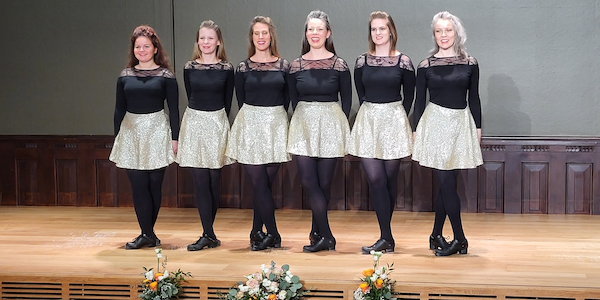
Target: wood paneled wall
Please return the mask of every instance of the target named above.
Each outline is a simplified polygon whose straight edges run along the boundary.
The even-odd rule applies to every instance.
[[[485,164],[477,169],[462,170],[457,181],[464,212],[548,214],[600,214],[600,138],[484,138],[482,145]],[[113,140],[113,136],[0,136],[0,205],[79,206],[132,206],[130,186],[124,170],[116,168],[108,159]],[[330,209],[343,210],[371,210],[368,185],[359,159],[348,155],[337,164],[333,182]],[[400,166],[396,210],[411,211],[433,211],[433,198],[437,187],[430,169],[421,167],[409,159],[403,159]],[[167,168],[163,188],[163,205],[170,207],[194,207],[194,186],[188,169],[173,164]],[[282,165],[274,185],[274,195],[277,208],[298,209],[310,208],[304,198],[297,168],[293,161]],[[235,164],[222,169],[222,207],[252,208],[252,189],[240,165]]]

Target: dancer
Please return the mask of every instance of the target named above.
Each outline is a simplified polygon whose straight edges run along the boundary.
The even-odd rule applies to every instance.
[[[325,250],[335,250],[336,242],[329,225],[327,211],[333,174],[338,159],[346,154],[345,148],[350,131],[347,118],[351,107],[352,96],[350,72],[346,62],[336,55],[328,15],[321,11],[315,10],[308,14],[304,28],[305,32],[302,43],[301,56],[291,63],[289,79],[290,99],[295,110],[290,123],[288,142],[288,152],[292,154],[297,164],[303,188],[312,210],[312,227],[309,237],[311,243],[302,248],[307,252],[315,252]],[[341,99],[341,107],[338,103],[338,93]]]
[[[254,215],[252,229],[250,233],[251,250],[255,251],[281,247],[281,238],[277,228],[275,216],[275,205],[272,193],[273,182],[282,162],[286,162],[292,160],[287,152],[288,117],[289,95],[287,85],[287,75],[289,68],[289,62],[280,57],[277,46],[276,32],[271,17],[257,16],[252,20],[249,32],[249,39],[248,58],[238,64],[235,77],[236,95],[240,109],[232,126],[226,155],[238,161],[243,167],[251,182],[254,193],[253,197]],[[262,230],[263,222],[267,230],[266,235]]]
[[[397,194],[397,180],[401,158],[409,156],[412,150],[412,131],[407,115],[411,108],[414,99],[415,77],[414,67],[410,58],[396,49],[397,33],[393,20],[387,12],[375,11],[369,16],[369,51],[359,56],[355,64],[354,81],[361,105],[352,130],[347,153],[360,158],[369,183],[370,196],[377,215],[380,231],[380,237],[373,245],[361,247],[362,253],[368,254],[372,251],[394,252],[395,243],[391,230],[391,219],[395,207]]]
[[[131,185],[134,208],[141,231],[140,235],[125,245],[125,249],[137,249],[143,247],[154,247],[161,243],[153,231],[160,210],[162,185],[166,167],[173,162],[178,148],[177,139],[179,132],[178,86],[174,74],[170,69],[169,60],[154,29],[145,24],[134,29],[131,39],[128,64],[117,80],[116,101],[114,116],[114,129],[116,137],[109,159],[116,163],[117,167],[125,169]],[[165,99],[169,110],[169,121],[164,111]]]
[[[183,116],[181,132],[179,138],[180,149],[177,157],[177,161],[181,167],[189,167],[193,178],[195,189],[194,197],[199,213],[203,229],[203,233],[196,242],[187,246],[188,251],[194,251],[221,246],[216,236],[213,226],[220,200],[220,193],[221,167],[234,162],[225,156],[225,152],[230,128],[228,117],[231,106],[234,84],[233,66],[227,59],[223,38],[219,26],[210,20],[202,22],[196,34],[196,39],[192,60],[187,62],[184,67],[184,80],[188,101],[188,105]]]
[[[480,146],[481,134],[481,108],[478,90],[479,80],[479,68],[477,60],[467,54],[464,44],[467,37],[460,19],[444,10],[433,17],[431,28],[433,33],[434,47],[427,58],[420,63],[417,71],[416,94],[414,117],[416,128],[413,154],[412,158],[421,165],[432,168],[439,184],[439,188],[435,200],[435,217],[433,229],[430,239],[430,248],[439,256],[445,256],[457,253],[467,254],[468,243],[463,230],[461,218],[461,207],[456,180],[460,169],[471,169],[483,164]],[[442,230],[447,215],[450,220],[454,237],[449,245],[442,235]],[[426,94],[428,90],[430,95],[429,103],[426,107]]]

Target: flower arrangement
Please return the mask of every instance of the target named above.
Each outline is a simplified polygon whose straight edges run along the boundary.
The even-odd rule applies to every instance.
[[[222,299],[233,300],[297,300],[302,298],[307,291],[302,289],[303,286],[298,276],[292,274],[289,270],[289,265],[284,265],[277,268],[275,262],[271,261],[270,266],[261,265],[261,270],[245,277],[248,279],[244,282],[238,282],[238,285],[230,289],[227,295],[220,295]]]
[[[174,273],[170,273],[166,268],[167,260],[166,255],[163,263],[161,264],[162,250],[161,248],[154,248],[157,256],[157,264],[156,273],[152,268],[148,269],[143,267],[144,272],[142,274],[146,278],[141,282],[142,291],[137,297],[147,300],[164,300],[179,299],[179,292],[181,288],[181,283],[186,281],[184,277],[192,277],[190,272],[184,272],[179,269]],[[161,265],[165,271],[160,272]]]
[[[361,278],[361,283],[354,293],[354,300],[371,300],[394,299],[392,297],[393,287],[396,281],[391,279],[390,275],[393,270],[393,264],[378,268],[379,262],[383,252],[372,251],[370,252],[373,257],[374,263],[373,268],[367,269],[362,272],[363,278]]]

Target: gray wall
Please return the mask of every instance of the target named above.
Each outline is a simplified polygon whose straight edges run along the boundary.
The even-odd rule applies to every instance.
[[[398,49],[411,57],[416,66],[433,46],[429,27],[432,16],[439,11],[447,9],[461,18],[468,32],[467,51],[479,60],[481,72],[480,88],[483,110],[483,130],[485,136],[600,136],[600,122],[597,117],[600,100],[600,63],[597,54],[600,44],[600,0],[557,1],[545,0],[435,1],[431,0],[329,1],[226,0],[214,1],[180,0],[102,0],[0,0],[2,15],[0,19],[0,55],[3,59],[3,67],[0,72],[0,134],[112,134],[112,118],[116,79],[126,62],[129,36],[137,24],[149,24],[156,29],[169,53],[180,82],[180,104],[183,112],[186,102],[182,79],[182,66],[190,58],[195,33],[201,20],[212,19],[222,27],[229,59],[235,64],[246,57],[248,24],[252,17],[259,14],[271,16],[276,23],[282,55],[290,61],[298,56],[306,14],[313,9],[322,9],[330,15],[336,51],[353,67],[355,58],[367,49],[367,17],[372,10],[384,10],[392,14],[399,32]],[[358,108],[356,95],[353,114]]]

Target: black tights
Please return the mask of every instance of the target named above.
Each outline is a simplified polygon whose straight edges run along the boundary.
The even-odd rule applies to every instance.
[[[279,236],[279,233],[277,229],[275,215],[275,205],[272,193],[272,186],[276,175],[280,167],[280,163],[276,163],[272,164],[252,165],[242,165],[247,174],[251,182],[253,189],[253,204],[254,212],[252,229],[252,233],[259,231],[261,231],[264,223],[268,233],[274,236]]]
[[[372,158],[362,158],[361,161],[369,183],[369,189],[371,198],[377,217],[380,229],[380,237],[389,241],[393,241],[391,230],[391,219],[396,204],[397,190],[397,179],[399,171],[400,160],[383,160]]]
[[[466,240],[462,226],[461,215],[461,205],[457,190],[457,177],[459,173],[459,170],[433,170],[439,182],[439,189],[435,201],[435,218],[432,236],[442,235],[443,227],[447,215],[449,217],[455,239],[461,241]]]
[[[166,168],[160,168],[162,169],[150,170],[134,170],[130,169],[126,170],[131,186],[133,202],[137,218],[142,234],[152,237],[154,236],[154,227],[160,210],[162,193],[162,184]]]
[[[194,182],[195,190],[194,196],[203,228],[203,235],[207,235],[216,240],[216,236],[214,232],[213,226],[220,200],[220,179],[221,169],[196,168],[192,168],[191,171]]]
[[[316,232],[321,236],[331,239],[333,236],[329,225],[327,211],[330,198],[330,189],[334,171],[338,158],[317,158],[295,155],[294,158],[296,160],[303,188],[309,201],[312,213],[312,232]]]

